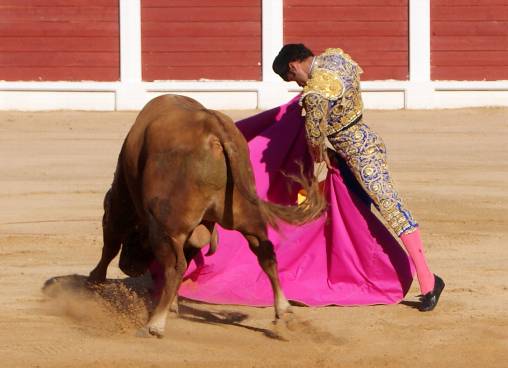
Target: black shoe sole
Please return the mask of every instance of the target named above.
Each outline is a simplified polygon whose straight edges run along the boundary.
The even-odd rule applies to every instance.
[[[422,312],[428,312],[434,310],[437,305],[439,301],[440,296],[445,286],[445,284],[443,280],[439,277],[435,275],[435,284],[434,289],[432,293],[435,298],[435,302],[429,305],[422,305],[419,307],[419,311]]]

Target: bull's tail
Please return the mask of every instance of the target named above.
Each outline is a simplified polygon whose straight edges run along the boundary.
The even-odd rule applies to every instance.
[[[300,184],[307,193],[306,200],[299,205],[289,206],[277,204],[261,200],[257,195],[254,185],[254,177],[250,165],[246,165],[245,162],[249,162],[248,150],[238,146],[235,142],[243,142],[247,146],[245,139],[241,134],[232,121],[230,122],[226,121],[219,113],[214,113],[221,126],[217,134],[222,145],[234,179],[234,184],[245,199],[254,204],[259,206],[261,214],[267,223],[276,229],[278,220],[297,225],[309,222],[317,218],[323,211],[326,207],[326,201],[323,194],[319,188],[317,178],[307,179],[301,169],[299,176],[290,176],[290,178]]]
[[[299,176],[292,175],[288,177],[297,183],[303,188],[306,193],[305,201],[297,205],[291,206],[280,205],[270,202],[260,200],[260,208],[263,213],[263,215],[271,226],[277,228],[277,222],[279,219],[290,224],[300,225],[311,221],[319,217],[327,205],[326,200],[321,190],[320,190],[318,181],[316,178],[308,179],[304,176],[302,170]]]

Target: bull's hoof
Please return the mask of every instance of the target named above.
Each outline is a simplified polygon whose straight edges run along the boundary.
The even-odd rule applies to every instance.
[[[100,281],[94,278],[90,278],[90,277],[86,279],[86,285],[90,286],[94,286],[102,283],[105,281]]]
[[[292,307],[288,304],[282,308],[277,308],[275,312],[275,320],[274,322],[280,319],[285,319],[293,315],[293,311]]]
[[[95,270],[93,270],[89,275],[86,281],[87,281],[88,284],[93,284],[93,285],[97,284],[104,283],[106,279],[105,274],[102,273]]]
[[[145,326],[137,331],[136,333],[136,337],[149,338],[155,337],[159,338],[159,339],[164,337],[164,332],[152,327],[149,327]]]
[[[273,320],[273,324],[283,323],[287,323],[291,321],[295,318],[296,315],[292,312],[288,312],[280,317],[275,316],[277,317]]]
[[[158,338],[163,338],[164,336],[164,331],[153,327],[151,327],[148,329],[150,334]]]
[[[171,305],[169,309],[169,310],[177,315],[179,314],[179,307],[178,300],[176,297],[175,300]]]

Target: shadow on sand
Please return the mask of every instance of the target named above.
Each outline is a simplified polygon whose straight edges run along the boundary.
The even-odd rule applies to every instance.
[[[399,303],[401,304],[407,306],[414,309],[418,309],[420,307],[421,303],[422,302],[414,301],[408,301],[404,300]]]
[[[43,293],[62,307],[57,309],[64,314],[71,317],[77,322],[97,318],[103,322],[96,322],[94,327],[104,328],[104,322],[112,324],[114,319],[117,326],[120,320],[130,322],[119,327],[124,331],[143,327],[154,307],[150,293],[152,283],[149,275],[138,277],[129,277],[122,279],[108,279],[100,285],[92,285],[87,282],[87,276],[74,274],[72,275],[56,276],[49,279],[45,282],[42,288]],[[269,338],[285,341],[278,333],[268,329],[252,326],[245,323],[249,316],[244,313],[230,310],[210,311],[206,309],[208,304],[179,297],[178,318],[194,322],[216,325],[229,325],[260,333]],[[80,312],[73,311],[69,314],[69,309],[76,309],[76,305],[80,305]],[[68,308],[70,299],[75,307]],[[109,330],[114,330],[113,325]]]

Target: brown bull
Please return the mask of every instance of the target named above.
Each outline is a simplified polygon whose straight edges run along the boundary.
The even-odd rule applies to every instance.
[[[119,262],[127,274],[144,273],[153,256],[165,269],[165,283],[161,297],[145,328],[152,335],[163,336],[168,309],[174,298],[188,264],[203,244],[216,240],[214,229],[215,223],[243,234],[257,257],[260,265],[269,278],[274,292],[276,319],[289,310],[289,304],[280,287],[273,246],[267,236],[267,224],[275,224],[278,219],[297,224],[309,221],[317,216],[325,206],[316,184],[307,185],[308,201],[304,206],[282,206],[263,201],[257,197],[246,141],[231,119],[222,113],[204,108],[201,104],[187,97],[172,95],[164,95],[150,101],[141,111],[126,138],[120,153],[112,186],[105,198],[103,224],[104,245],[100,261],[88,278],[90,282],[104,282],[109,262],[118,254],[123,243],[126,262]],[[137,269],[128,270],[130,264],[137,264]],[[138,262],[129,263],[127,259],[135,257]]]

